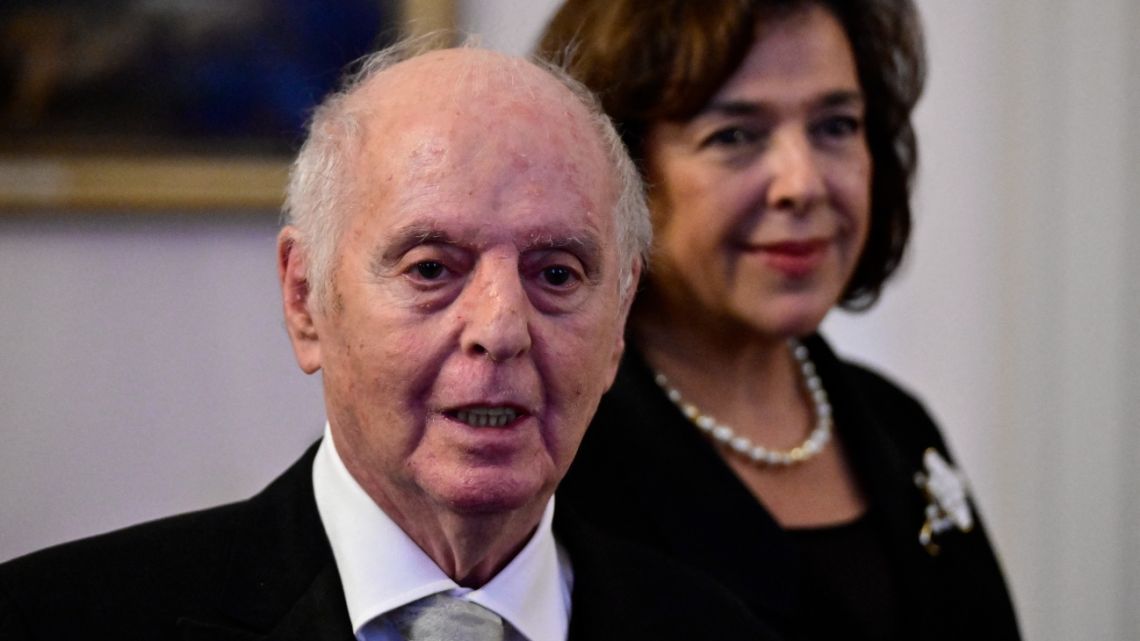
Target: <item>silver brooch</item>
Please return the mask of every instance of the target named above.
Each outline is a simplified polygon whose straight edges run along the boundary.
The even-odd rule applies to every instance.
[[[918,488],[924,492],[928,502],[925,511],[925,520],[919,533],[919,541],[932,556],[939,554],[939,546],[934,540],[936,536],[954,528],[962,532],[970,532],[973,526],[973,515],[967,499],[967,486],[965,476],[953,467],[933,448],[929,448],[924,453],[923,460],[925,471],[916,473],[914,479]]]

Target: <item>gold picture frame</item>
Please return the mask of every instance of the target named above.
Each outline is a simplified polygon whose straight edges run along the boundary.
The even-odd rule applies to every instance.
[[[200,211],[277,210],[282,202],[290,158],[285,154],[220,155],[196,152],[181,152],[134,154],[128,149],[105,153],[86,150],[82,153],[71,152],[65,146],[60,150],[0,152],[0,211],[19,212],[74,210]],[[415,35],[437,30],[453,30],[456,24],[454,0],[398,0],[400,35]]]

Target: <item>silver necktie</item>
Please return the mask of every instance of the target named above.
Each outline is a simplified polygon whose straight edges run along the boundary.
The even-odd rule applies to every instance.
[[[406,605],[394,611],[389,617],[406,641],[504,641],[504,625],[502,619],[493,612],[475,603],[442,593],[438,593]]]

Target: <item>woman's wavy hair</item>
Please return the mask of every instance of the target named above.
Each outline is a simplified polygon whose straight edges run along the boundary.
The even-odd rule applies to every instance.
[[[544,31],[536,53],[562,67],[600,96],[604,108],[614,121],[634,159],[644,173],[644,143],[650,127],[661,121],[685,121],[695,116],[738,68],[754,43],[757,26],[763,20],[777,20],[811,6],[823,7],[840,21],[853,50],[866,105],[866,137],[873,164],[870,226],[865,248],[839,302],[848,309],[866,309],[876,301],[885,282],[899,267],[911,229],[910,196],[917,165],[917,145],[910,117],[925,82],[925,54],[920,23],[912,0],[566,0]]]

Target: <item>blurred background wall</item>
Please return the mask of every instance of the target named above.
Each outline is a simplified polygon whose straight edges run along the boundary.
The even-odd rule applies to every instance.
[[[1033,0],[1010,2],[918,0],[928,34],[930,82],[917,116],[922,157],[914,243],[903,274],[869,315],[831,317],[825,329],[843,353],[875,365],[917,393],[940,420],[973,486],[1010,578],[1028,639],[1140,639],[1140,430],[1140,257],[1140,215],[1140,118],[1140,4],[1130,0]],[[324,426],[318,379],[304,376],[295,366],[280,318],[274,268],[276,212],[16,211],[0,211],[0,561],[51,544],[159,516],[250,496],[293,460]],[[454,12],[459,25],[495,48],[525,53],[555,4],[552,0],[458,0]]]

